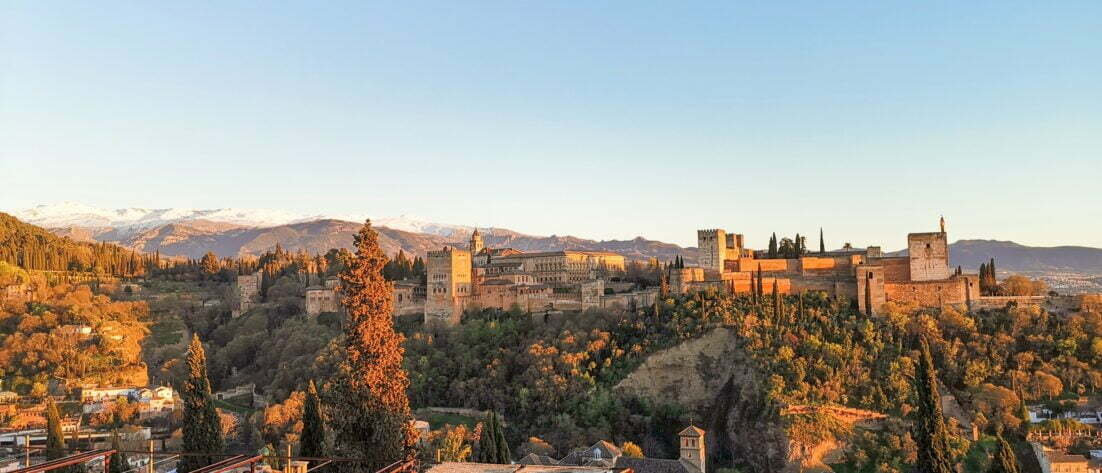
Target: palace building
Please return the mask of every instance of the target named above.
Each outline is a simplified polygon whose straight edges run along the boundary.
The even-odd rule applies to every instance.
[[[458,323],[463,310],[468,307],[498,308],[507,309],[515,305],[528,312],[552,310],[582,310],[600,306],[604,291],[603,282],[608,275],[624,272],[625,258],[617,253],[594,251],[566,250],[539,252],[523,252],[508,248],[495,249],[486,247],[478,229],[472,233],[468,249],[446,247],[440,250],[429,251],[426,260],[427,282],[424,311],[426,324],[439,323],[450,325]]]
[[[670,290],[680,293],[708,290],[724,290],[737,293],[750,292],[756,284],[768,293],[775,285],[779,293],[792,294],[808,291],[824,291],[830,294],[855,299],[861,311],[873,315],[887,302],[907,302],[926,307],[960,304],[970,306],[980,299],[978,276],[952,270],[949,266],[949,252],[943,218],[939,232],[908,234],[907,256],[884,256],[878,247],[806,254],[796,258],[764,258],[764,253],[743,247],[743,234],[727,234],[723,229],[698,230],[699,266],[670,269]]]

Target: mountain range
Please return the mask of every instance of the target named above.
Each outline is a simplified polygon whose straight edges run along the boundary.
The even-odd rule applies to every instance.
[[[258,255],[278,244],[291,251],[304,250],[310,253],[324,252],[331,248],[351,248],[353,234],[359,229],[366,216],[331,215],[300,215],[281,211],[229,209],[200,210],[182,209],[104,209],[73,202],[61,202],[11,212],[16,218],[75,240],[108,242],[145,252],[159,251],[161,255],[198,258],[209,250],[220,256]],[[598,241],[568,236],[532,236],[506,229],[480,229],[487,245],[493,247],[509,247],[524,251],[547,251],[569,249],[617,252],[631,259],[657,258],[666,262],[681,253],[690,262],[695,259],[695,249],[685,249],[673,244],[644,239]],[[405,215],[398,217],[371,218],[380,235],[380,244],[386,252],[393,254],[400,249],[408,253],[422,255],[428,251],[450,245],[465,247],[474,227],[432,222],[415,217]]]
[[[352,238],[365,216],[303,215],[274,210],[217,209],[211,210],[153,209],[102,209],[70,201],[11,212],[19,219],[75,240],[109,242],[144,252],[159,251],[162,255],[197,258],[208,251],[224,256],[258,255],[278,244],[291,251],[324,252],[331,248],[352,246]],[[960,240],[950,245],[951,264],[972,271],[994,256],[998,269],[1013,272],[1069,272],[1083,274],[1102,274],[1102,249],[1078,246],[1032,247],[1008,241],[988,240]],[[601,241],[568,236],[535,236],[500,228],[480,229],[487,246],[513,248],[524,251],[546,251],[570,249],[616,252],[630,259],[656,258],[667,262],[680,254],[690,265],[696,261],[697,249],[643,238]],[[473,226],[436,223],[410,216],[373,218],[383,249],[392,254],[399,250],[418,255],[447,245],[465,247]]]

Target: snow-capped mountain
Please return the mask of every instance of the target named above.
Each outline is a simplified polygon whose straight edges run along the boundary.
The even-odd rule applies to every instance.
[[[46,228],[66,228],[75,227],[91,229],[113,229],[118,232],[131,233],[169,224],[199,221],[224,223],[244,227],[263,228],[328,219],[362,222],[368,215],[336,214],[299,214],[280,210],[264,209],[183,209],[169,208],[157,209],[137,208],[109,209],[92,206],[77,202],[60,202],[49,204],[43,204],[27,209],[12,211],[12,215],[28,223]],[[449,237],[458,232],[469,233],[473,227],[435,223],[422,218],[406,215],[396,217],[373,218],[374,224],[398,230]]]

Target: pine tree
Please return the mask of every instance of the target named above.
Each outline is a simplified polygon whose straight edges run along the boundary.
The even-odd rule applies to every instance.
[[[338,467],[343,471],[375,471],[393,462],[412,458],[417,435],[411,424],[412,417],[406,392],[409,383],[407,374],[402,367],[403,337],[394,330],[392,318],[392,285],[382,277],[382,269],[387,259],[379,245],[377,233],[368,220],[354,238],[355,255],[339,275],[342,305],[347,309],[347,322],[344,329],[346,358],[341,364],[331,389],[325,391],[330,422],[334,433],[335,454],[344,457],[365,458],[363,463],[343,463]]]
[[[208,275],[212,275],[216,273],[220,270],[220,263],[216,255],[212,252],[208,251],[201,259],[200,265],[202,272]]]
[[[821,227],[820,232],[820,239],[819,252],[821,253],[825,253],[825,242],[823,233],[823,229]]]
[[[950,455],[950,436],[943,416],[936,372],[928,343],[924,337],[920,342],[921,356],[915,374],[915,390],[917,397],[916,417],[913,426],[913,433],[918,449],[916,472],[923,473],[954,473],[955,471]]]
[[[46,408],[47,433],[45,454],[47,460],[51,460],[61,458],[65,456],[65,448],[60,415],[56,405],[51,398],[47,397]]]
[[[303,409],[303,428],[300,440],[300,455],[306,457],[322,457],[326,455],[325,429],[318,392],[315,384],[312,379],[309,383]]]
[[[118,430],[113,430],[111,438],[111,448],[117,452],[111,457],[110,469],[109,473],[122,473],[130,469],[128,460],[125,453],[120,452],[122,451]]]
[[[197,453],[221,454],[224,447],[220,419],[214,404],[208,375],[204,348],[197,335],[193,335],[186,357],[187,378],[184,383],[180,394],[184,404],[183,439],[183,451]],[[217,456],[182,456],[177,468],[178,473],[186,473],[217,461]]]
[[[987,473],[1019,473],[1018,463],[1014,452],[1010,445],[1000,433],[996,437],[997,449],[995,454]]]

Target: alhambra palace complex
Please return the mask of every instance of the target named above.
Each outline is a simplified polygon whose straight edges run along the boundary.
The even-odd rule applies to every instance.
[[[699,266],[671,270],[670,288],[677,293],[714,289],[749,293],[759,277],[761,286],[768,292],[775,286],[780,294],[790,294],[808,291],[820,291],[857,300],[860,311],[872,314],[887,301],[912,303],[925,307],[962,304],[971,307],[977,304],[999,306],[1003,298],[980,297],[977,275],[950,270],[947,236],[943,219],[939,232],[907,234],[908,256],[883,256],[879,247],[819,253],[790,259],[761,259],[762,252],[744,248],[742,234],[728,234],[722,229],[698,230]]]
[[[1009,302],[1037,303],[1040,298],[980,295],[978,276],[950,269],[947,236],[943,219],[937,232],[907,234],[907,256],[883,256],[879,246],[814,253],[795,258],[766,258],[765,252],[744,247],[744,236],[719,229],[698,230],[697,235],[699,253],[697,266],[670,268],[668,274],[670,292],[681,294],[710,290],[749,294],[755,287],[788,295],[814,290],[856,301],[860,310],[873,315],[887,302],[912,303],[922,307],[962,305],[972,308],[997,308]],[[395,281],[394,301],[395,315],[423,314],[425,324],[457,325],[465,308],[519,308],[527,312],[546,314],[555,311],[583,311],[593,308],[621,307],[631,309],[653,305],[659,294],[657,288],[635,290],[630,283],[613,282],[612,276],[624,273],[625,257],[609,252],[567,250],[543,252],[523,252],[508,248],[487,248],[477,228],[473,233],[467,249],[447,247],[428,252],[426,260],[427,284],[414,281]],[[312,315],[340,310],[335,277],[309,288],[305,292],[306,313]],[[238,277],[240,308],[235,313],[245,312],[258,301],[260,273]]]

